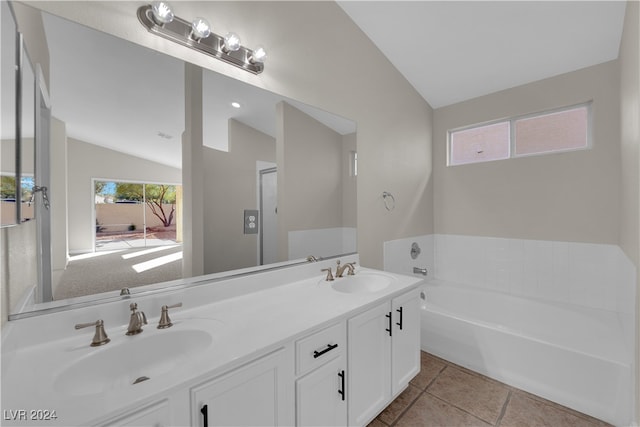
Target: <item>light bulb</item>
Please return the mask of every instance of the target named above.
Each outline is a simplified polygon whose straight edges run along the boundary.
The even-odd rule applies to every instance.
[[[224,45],[223,49],[226,51],[236,51],[240,48],[241,42],[239,37],[236,33],[232,32],[230,32],[225,35],[224,40]]]
[[[208,37],[211,32],[211,28],[207,20],[203,18],[197,17],[192,22],[192,34],[196,40],[202,39]]]
[[[253,52],[250,58],[250,62],[255,63],[264,63],[267,57],[267,55],[266,51],[262,46],[258,46]]]
[[[169,3],[162,1],[153,1],[151,4],[151,8],[154,20],[158,25],[163,25],[171,22],[174,18],[174,14],[171,7]]]

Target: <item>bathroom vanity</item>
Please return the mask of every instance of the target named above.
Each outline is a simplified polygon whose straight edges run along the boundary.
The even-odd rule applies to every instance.
[[[124,297],[119,301],[12,321],[3,333],[2,394],[3,425],[194,425],[366,425],[404,389],[420,369],[419,334],[419,279],[355,266],[355,273],[328,282],[322,268],[335,267],[335,259],[231,278],[138,297]],[[93,328],[74,330],[74,324],[102,320],[110,342],[92,348]],[[149,320],[140,334],[126,336],[133,301]],[[163,305],[183,304],[170,310],[171,328],[157,329]],[[342,262],[358,262],[357,255],[342,258]]]

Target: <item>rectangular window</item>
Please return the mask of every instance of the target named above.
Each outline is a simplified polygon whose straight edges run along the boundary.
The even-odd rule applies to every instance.
[[[515,156],[573,150],[587,147],[588,141],[588,110],[586,105],[578,108],[520,119],[515,121]]]
[[[567,108],[524,116],[519,116],[497,122],[458,129],[449,131],[449,141],[448,145],[449,153],[448,162],[449,166],[505,159],[515,157],[584,149],[589,147],[589,133],[591,116],[590,111],[591,103]]]
[[[450,133],[450,165],[456,165],[510,158],[510,122],[500,122]]]

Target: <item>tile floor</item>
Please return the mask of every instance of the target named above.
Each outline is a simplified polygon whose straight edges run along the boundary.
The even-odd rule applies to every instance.
[[[371,423],[368,427],[405,426],[441,426],[445,427],[466,426],[536,427],[540,426],[561,427],[582,427],[609,426],[601,421],[499,382],[424,352],[422,352],[421,371],[411,382],[408,388]]]

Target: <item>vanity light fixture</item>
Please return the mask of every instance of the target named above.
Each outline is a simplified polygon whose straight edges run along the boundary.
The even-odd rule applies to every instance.
[[[194,19],[191,23],[191,33],[190,37],[196,41],[207,38],[211,33],[211,27],[207,20],[203,18],[199,17]]]
[[[236,33],[230,32],[224,36],[223,50],[227,53],[238,50],[241,46],[241,42],[239,37]]]
[[[240,37],[236,33],[230,32],[223,37],[212,32],[212,28],[206,19],[199,17],[190,22],[175,16],[172,8],[166,1],[155,1],[148,5],[140,7],[137,11],[138,18],[144,27],[150,32],[162,37],[210,56],[221,60],[255,74],[260,74],[264,69],[264,64],[267,55],[262,45],[252,50],[241,45]]]
[[[171,7],[167,2],[161,1],[155,1],[151,3],[151,8],[154,21],[159,25],[163,25],[171,22],[174,18],[174,14]]]

